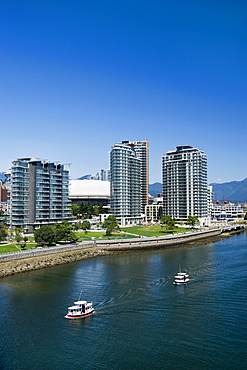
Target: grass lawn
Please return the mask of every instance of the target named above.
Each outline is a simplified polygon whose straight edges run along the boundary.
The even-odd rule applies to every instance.
[[[159,225],[154,225],[152,226],[135,226],[131,227],[123,228],[120,229],[122,233],[114,233],[110,238],[105,235],[105,231],[95,232],[91,232],[91,231],[86,233],[82,232],[77,233],[80,239],[79,238],[80,241],[91,240],[92,238],[99,239],[118,239],[131,238],[141,236],[153,237],[154,236],[161,236],[189,231],[190,230],[184,227],[175,227],[172,229],[168,229],[164,226],[162,227]],[[135,234],[133,235],[128,235],[130,234]]]
[[[157,236],[161,236],[178,233],[189,231],[187,228],[179,227],[175,227],[172,229],[168,229],[164,226],[162,227],[159,225],[154,225],[152,226],[136,226],[124,228],[121,229],[122,231],[139,235],[150,237]]]
[[[106,236],[104,230],[97,232],[86,232],[88,233],[80,232],[76,233],[79,237],[79,241],[88,241],[93,239],[91,238],[100,239],[105,239],[107,240],[112,239],[117,239],[132,238],[140,236],[145,236],[150,237],[157,236],[161,236],[189,231],[190,230],[182,227],[175,227],[171,230],[167,230],[165,226],[162,227],[158,225],[152,226],[138,226],[134,227],[122,228],[120,233],[114,233],[109,237]],[[16,252],[21,250],[21,246],[16,243],[12,243],[14,244],[2,245],[0,243],[0,253]],[[35,243],[26,243],[26,250],[30,249],[38,245]],[[133,234],[135,235],[128,235]]]
[[[79,241],[93,240],[92,239],[92,238],[99,239],[119,239],[130,238],[130,235],[125,235],[122,233],[114,233],[109,237],[105,235],[105,231],[103,230],[99,232],[87,232],[86,234],[83,232],[79,232],[75,234],[79,236]]]
[[[21,245],[17,246],[17,244],[13,244],[3,245],[0,244],[0,254],[2,253],[17,252],[21,250]],[[37,244],[32,243],[28,243],[27,245],[26,243],[26,249],[24,250],[28,250],[32,248],[32,247],[36,247]]]

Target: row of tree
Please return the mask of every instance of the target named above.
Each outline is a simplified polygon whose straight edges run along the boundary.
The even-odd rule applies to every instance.
[[[8,235],[8,231],[7,226],[6,217],[5,213],[1,210],[0,211],[0,242],[6,240],[6,239]]]
[[[43,225],[39,228],[34,231],[34,239],[37,244],[42,245],[50,245],[55,244],[59,242],[76,242],[79,238],[75,231],[84,230],[85,235],[89,229],[90,231],[91,225],[88,220],[84,220],[81,222],[71,224],[66,221],[52,225]],[[22,248],[25,248],[28,237],[23,234],[23,230],[17,228],[14,230],[9,231],[7,227],[3,223],[0,227],[0,241],[5,241],[7,238],[9,233],[11,233],[11,239],[15,240]],[[119,227],[116,218],[111,215],[103,222],[102,227],[106,229],[106,235],[109,236],[111,235],[113,231],[118,231]]]
[[[70,224],[66,221],[52,225],[44,225],[34,231],[34,238],[36,243],[42,245],[50,245],[55,244],[62,241],[67,242],[74,242],[78,241],[79,237],[73,230],[84,230],[85,234],[90,229],[91,225],[89,221],[85,220],[80,223],[77,223],[73,225]],[[120,230],[115,217],[110,215],[104,222],[102,226],[106,229],[106,235],[110,236],[114,230]]]
[[[170,216],[163,216],[160,221],[161,225],[166,225],[168,227],[173,228],[175,226],[176,220]],[[186,223],[189,225],[191,225],[193,227],[199,224],[199,220],[197,216],[188,216]]]
[[[0,227],[0,242],[5,241],[9,238],[10,241],[14,240],[22,249],[24,249],[28,240],[28,238],[25,234],[23,237],[23,230],[19,229],[21,228],[17,228],[14,230],[8,230],[8,228],[5,224],[1,224]]]
[[[71,207],[71,211],[73,216],[78,219],[83,218],[92,218],[92,216],[98,216],[99,214],[108,213],[107,209],[104,208],[102,204],[98,205],[86,204],[77,205],[79,204],[72,204]]]
[[[37,228],[34,232],[34,239],[37,244],[42,245],[49,245],[56,244],[56,243],[64,241],[69,242],[75,242],[78,240],[78,236],[76,234],[73,229],[73,225],[70,224],[66,221],[62,221],[61,223],[57,223],[53,225],[42,225],[38,230]]]
[[[78,241],[79,237],[73,230],[83,230],[86,234],[89,229],[90,231],[91,224],[87,219],[83,221],[74,225],[70,224],[66,221],[52,225],[43,225],[38,229],[34,230],[34,238],[36,243],[40,245],[50,245],[55,244],[59,242],[74,242]],[[106,236],[110,236],[113,231],[118,231],[119,227],[116,219],[114,216],[110,215],[103,223],[102,227],[106,229]]]
[[[7,239],[8,235],[8,233],[6,227],[1,227],[0,230],[0,242],[3,241],[5,241]]]

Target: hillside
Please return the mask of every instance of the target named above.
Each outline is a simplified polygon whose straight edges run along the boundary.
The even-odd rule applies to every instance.
[[[0,180],[4,183],[6,181],[6,177],[4,172],[0,172]]]
[[[240,181],[236,181],[228,182],[220,184],[218,183],[214,183],[210,184],[213,188],[213,199],[217,199],[221,201],[225,199],[229,201],[247,201],[247,178],[243,179],[245,180]],[[149,185],[149,194],[155,197],[157,193],[161,193],[162,191],[162,184],[157,182]]]
[[[229,201],[247,201],[247,178],[243,179],[245,180],[239,181],[234,181],[220,184],[216,183],[209,184],[213,187],[213,192],[214,196],[213,199],[217,199],[221,201],[221,200],[225,199]]]
[[[158,182],[151,184],[149,184],[149,194],[154,197],[158,196],[157,195],[157,193],[162,193],[162,184]]]

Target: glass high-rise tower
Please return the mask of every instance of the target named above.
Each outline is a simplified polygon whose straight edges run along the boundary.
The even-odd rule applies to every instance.
[[[123,141],[114,145],[111,150],[110,155],[111,190],[111,213],[116,216],[119,221],[122,225],[140,223],[142,219],[141,214],[144,213],[145,205],[148,204],[148,141]]]
[[[64,220],[70,219],[69,202],[69,171],[65,169],[64,165],[34,158],[20,158],[12,162],[11,175],[10,220],[10,227],[14,228],[18,227],[32,232],[37,226],[54,223]]]
[[[208,197],[207,174],[207,155],[201,150],[188,146],[177,146],[175,151],[169,151],[163,155],[162,160],[163,193],[163,214],[164,216],[168,215],[180,221],[185,221],[190,216],[197,216],[202,224],[208,216]]]

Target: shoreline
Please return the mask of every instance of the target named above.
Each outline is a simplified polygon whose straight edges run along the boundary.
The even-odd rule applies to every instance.
[[[166,249],[183,248],[190,248],[204,244],[208,242],[213,243],[222,239],[231,237],[235,234],[245,231],[247,229],[217,235],[203,236],[200,238],[196,238],[193,240],[181,240],[171,243],[156,245],[148,242],[143,245],[137,243],[123,247],[120,247],[118,243],[116,243],[110,247],[104,246],[99,247],[94,245],[91,247],[74,250],[70,250],[31,257],[10,260],[8,261],[0,261],[0,278],[9,276],[24,272],[33,271],[48,267],[52,267],[91,258],[102,256],[123,254],[137,252]]]
[[[94,248],[88,248],[74,251],[70,250],[66,252],[55,253],[41,256],[32,257],[24,258],[16,260],[4,261],[0,263],[0,278],[9,276],[24,272],[33,271],[44,268],[48,267],[52,267],[82,260],[116,253],[108,251],[101,250],[97,250]]]

